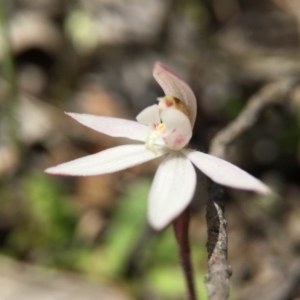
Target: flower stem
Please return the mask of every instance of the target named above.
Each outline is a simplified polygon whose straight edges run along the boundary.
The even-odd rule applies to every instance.
[[[189,209],[187,209],[173,221],[173,225],[176,238],[179,250],[179,256],[182,269],[184,273],[185,278],[188,291],[188,300],[196,300],[196,295],[194,283],[194,277],[193,270],[191,262],[190,252],[189,237],[188,232],[190,217]]]

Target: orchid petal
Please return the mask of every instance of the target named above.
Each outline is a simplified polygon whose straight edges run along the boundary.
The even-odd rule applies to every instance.
[[[170,109],[165,109],[161,111],[161,118],[166,127],[168,134],[164,139],[167,147],[173,150],[177,150],[181,149],[188,143],[192,136],[192,129],[190,121],[186,115],[177,109],[169,108]]]
[[[66,114],[80,123],[99,132],[115,137],[123,137],[144,142],[146,141],[147,133],[147,126],[134,121],[123,119],[110,117],[98,116],[86,114],[66,113]]]
[[[232,164],[222,159],[201,152],[190,150],[183,150],[182,152],[191,160],[193,164],[200,169],[203,173],[209,177],[214,181],[220,184],[234,188],[253,191],[257,192],[261,194],[267,194],[271,193],[271,191],[268,186],[267,186],[259,180],[254,177],[243,170]]]
[[[197,111],[197,107],[196,98],[193,92],[189,86],[175,74],[169,69],[161,63],[157,62],[154,66],[153,71],[153,75],[155,79],[164,91],[165,95],[169,95],[179,99],[183,102],[189,114],[191,121],[193,127],[196,117]]]
[[[157,104],[150,106],[141,111],[136,118],[139,123],[147,125],[151,127],[158,125],[160,122],[159,108]]]
[[[171,152],[160,165],[155,175],[150,191],[148,205],[148,218],[151,225],[154,229],[159,230],[165,227],[185,209],[191,201],[194,194],[196,183],[196,175],[195,170],[191,162],[179,152]]]
[[[51,174],[67,176],[85,176],[100,175],[114,172],[126,169],[151,160],[165,154],[165,150],[161,148],[157,148],[156,154],[146,149],[144,145],[124,145],[105,150],[101,152],[61,164],[57,166],[46,169],[45,172]]]

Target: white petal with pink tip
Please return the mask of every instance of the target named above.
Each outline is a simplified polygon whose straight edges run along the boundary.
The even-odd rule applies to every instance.
[[[193,127],[196,119],[197,109],[196,97],[190,87],[175,74],[170,70],[162,64],[157,62],[154,66],[153,71],[153,75],[156,80],[163,90],[166,95],[172,96],[182,101],[186,108],[189,114],[191,121]]]
[[[158,148],[156,154],[146,149],[144,145],[124,145],[122,146],[114,147],[92,155],[87,156],[46,169],[45,172],[51,174],[66,176],[85,176],[100,175],[114,172],[126,169],[151,160],[165,154],[165,150]]]
[[[261,194],[267,194],[271,192],[269,188],[262,182],[238,167],[226,161],[221,159],[201,152],[190,150],[183,150],[182,152],[206,175],[216,182],[220,184],[234,188],[253,191],[257,192]]]
[[[134,121],[123,119],[110,117],[98,116],[86,114],[70,113],[65,113],[69,116],[74,119],[78,122],[86,126],[104,134],[115,137],[122,137],[144,142],[146,141],[147,133],[147,125],[140,124]]]
[[[193,196],[196,184],[196,174],[192,163],[179,152],[171,152],[160,165],[155,175],[151,188],[148,201],[148,218],[150,223],[153,228],[159,230],[165,227],[187,207]]]

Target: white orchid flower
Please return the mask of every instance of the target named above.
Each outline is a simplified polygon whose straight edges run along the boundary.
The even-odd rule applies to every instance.
[[[161,230],[182,213],[192,200],[196,185],[196,173],[193,165],[217,183],[234,188],[253,191],[262,194],[270,194],[270,189],[262,182],[229,162],[213,156],[187,148],[188,143],[192,136],[192,131],[196,117],[197,108],[195,96],[190,87],[165,66],[160,63],[155,63],[153,70],[153,76],[162,88],[166,96],[158,99],[159,103],[146,108],[136,117],[138,122],[110,117],[104,117],[84,114],[66,113],[71,117],[83,125],[105,134],[116,137],[123,137],[142,142],[144,144],[137,144],[118,146],[110,149],[49,168],[45,172],[51,174],[69,176],[88,176],[106,174],[126,169],[162,156],[165,156],[155,175],[149,195],[148,204],[148,219],[152,227],[157,230]]]

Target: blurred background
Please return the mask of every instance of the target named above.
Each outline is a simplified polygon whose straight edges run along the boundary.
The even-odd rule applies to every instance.
[[[74,122],[62,112],[67,111],[132,119],[145,107],[154,103],[163,92],[151,76],[154,61],[161,61],[188,82],[194,91],[198,101],[198,114],[191,146],[202,151],[208,151],[210,142],[219,131],[236,118],[252,96],[268,83],[300,78],[300,0],[295,0],[8,0],[0,3],[0,196],[0,300],[46,299],[157,300],[184,299],[185,288],[178,262],[176,246],[171,228],[159,233],[153,232],[146,223],[147,194],[157,165],[155,161],[110,175],[80,178],[54,177],[43,174],[45,168],[128,142],[124,140],[107,137]],[[294,88],[293,95],[265,111],[254,128],[230,147],[228,159],[268,183],[278,195],[263,197],[234,190],[226,190],[226,217],[228,221],[229,245],[229,261],[233,268],[231,299],[260,299],[277,300],[300,299],[300,189],[299,182],[300,138],[299,92]],[[192,220],[190,232],[199,299],[206,299],[203,281],[207,270],[205,204],[207,199],[204,176],[198,172],[198,189],[192,207]]]

